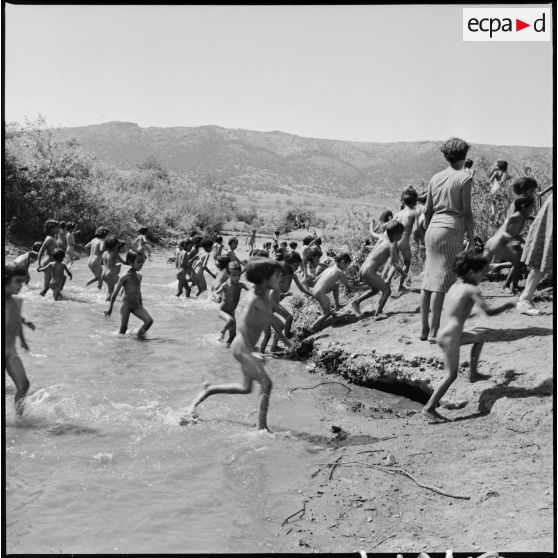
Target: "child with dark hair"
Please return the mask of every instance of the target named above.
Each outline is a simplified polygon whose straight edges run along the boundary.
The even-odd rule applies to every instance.
[[[29,266],[38,259],[38,253],[42,245],[43,244],[39,242],[35,242],[33,245],[31,250],[25,253],[18,256],[14,259],[14,263],[19,267],[25,270],[26,274],[26,278],[25,282],[26,286],[30,281]]]
[[[153,324],[153,320],[143,306],[141,291],[141,283],[142,277],[138,272],[143,266],[145,258],[144,254],[133,250],[129,250],[126,255],[125,263],[131,267],[128,271],[120,277],[111,297],[109,307],[105,313],[105,317],[110,317],[114,303],[121,289],[125,290],[121,308],[121,323],[119,331],[120,334],[125,334],[127,330],[130,314],[133,314],[144,322],[137,332],[138,337],[143,337],[147,331]]]
[[[120,264],[124,263],[124,262],[119,253],[119,241],[117,237],[113,235],[109,235],[104,242],[104,251],[101,256],[102,272],[102,279],[107,285],[108,291],[106,301],[109,301],[111,297],[120,274],[121,268]]]
[[[373,239],[379,240],[385,231],[387,225],[393,218],[393,211],[387,209],[382,212],[378,218],[378,222],[374,219],[372,219],[369,229],[369,233]]]
[[[447,321],[438,333],[436,341],[443,350],[446,364],[446,375],[442,382],[437,386],[422,412],[432,422],[444,422],[448,420],[436,411],[440,401],[457,377],[461,345],[472,344],[469,377],[470,382],[487,379],[487,376],[478,373],[478,363],[484,340],[483,336],[479,331],[464,332],[464,325],[472,310],[475,303],[489,316],[497,315],[508,309],[514,308],[514,303],[508,302],[495,308],[488,307],[480,291],[479,284],[489,262],[483,255],[473,251],[465,251],[458,254],[455,260],[454,267],[455,272],[461,280],[453,284],[447,293],[444,306],[447,310]]]
[[[388,317],[383,313],[383,309],[391,293],[391,287],[379,276],[379,271],[390,258],[395,270],[401,274],[403,278],[406,277],[406,272],[399,266],[399,258],[398,243],[401,239],[405,230],[403,224],[396,220],[392,220],[387,224],[385,232],[379,241],[374,247],[362,265],[359,272],[362,280],[371,288],[353,301],[351,306],[354,312],[357,316],[361,316],[360,303],[381,291],[382,294],[378,302],[378,306],[375,315],[375,320],[380,320]]]
[[[193,267],[193,272],[198,290],[195,296],[198,296],[207,289],[207,284],[204,273],[205,271],[214,278],[217,276],[208,268],[208,262],[211,255],[211,250],[214,243],[209,239],[204,239],[200,244],[203,252],[198,254],[197,259]]]
[[[26,271],[14,263],[6,263],[3,271],[5,301],[4,302],[5,315],[4,320],[4,349],[5,367],[16,388],[14,400],[17,415],[22,415],[24,408],[23,402],[30,385],[22,362],[16,351],[16,337],[20,339],[21,346],[28,352],[29,348],[23,335],[22,324],[27,326],[32,330],[36,329],[34,325],[21,316],[23,300],[17,296],[21,289],[26,277]]]
[[[338,310],[342,307],[339,302],[339,283],[343,283],[348,289],[349,285],[345,273],[352,260],[348,253],[340,253],[335,260],[335,265],[330,267],[319,276],[312,290],[312,294],[318,303],[323,313],[312,325],[310,329],[315,332],[321,327],[332,313],[328,293],[332,291],[335,304],[335,309]]]
[[[537,207],[536,194],[539,188],[537,181],[531,177],[527,176],[525,177],[521,177],[516,180],[510,185],[516,196],[526,196],[534,200],[533,209],[536,212]],[[506,217],[510,217],[515,212],[514,199],[508,209]]]
[[[102,274],[101,255],[104,249],[104,240],[110,231],[105,227],[101,226],[96,229],[94,238],[90,242],[85,245],[85,250],[89,249],[90,253],[88,262],[88,266],[93,273],[94,277],[86,283],[86,286],[96,282],[99,290],[102,288]]]
[[[50,269],[46,265],[54,260],[52,257],[54,252],[58,247],[57,239],[59,227],[59,222],[50,218],[44,223],[44,228],[46,236],[38,252],[37,265],[37,270],[40,267],[45,267],[44,282],[43,290],[40,292],[40,296],[44,296],[49,289],[51,280]],[[46,252],[47,257],[45,261],[42,261],[43,256]]]
[[[302,257],[302,262],[301,266],[302,274],[306,280],[307,274],[307,270],[306,268],[308,255],[308,251],[315,237],[308,235],[303,238],[303,245],[301,257]]]
[[[230,332],[225,346],[229,347],[236,334],[236,325],[235,312],[239,302],[242,289],[248,290],[248,288],[244,283],[240,282],[241,270],[241,265],[237,262],[230,262],[227,267],[228,275],[228,279],[215,290],[215,294],[221,297],[219,317],[226,321],[225,325],[221,331],[219,340],[223,342],[226,331]]]
[[[493,196],[498,191],[509,177],[507,173],[508,166],[508,162],[504,160],[497,160],[496,162],[489,170],[490,173],[488,183],[491,188],[490,192]]]
[[[223,248],[223,237],[221,236],[217,236],[213,245],[211,249],[211,255],[215,263],[216,261],[217,263],[217,258],[221,256]]]
[[[39,268],[38,271],[48,271],[51,278],[49,285],[53,292],[53,296],[54,300],[59,300],[61,297],[61,291],[62,291],[66,281],[66,273],[72,281],[72,275],[67,266],[63,262],[66,253],[60,249],[56,249],[53,254],[53,261]]]
[[[298,243],[295,241],[290,241],[288,245],[291,252],[296,252],[297,246],[298,248]]]
[[[227,255],[222,255],[217,258],[216,262],[216,266],[218,271],[216,275],[215,279],[211,287],[214,294],[221,285],[227,281],[229,277],[228,266],[230,261]],[[216,301],[221,302],[221,297],[218,297]]]
[[[403,259],[403,268],[408,279],[409,270],[411,265],[411,255],[410,238],[417,214],[415,209],[417,202],[418,194],[413,187],[409,187],[403,191],[401,198],[402,208],[393,218],[404,226],[404,231],[402,237],[397,243],[397,248]],[[395,274],[396,270],[392,263],[389,268],[386,279],[386,282],[389,286]],[[398,295],[410,290],[404,286],[406,276],[401,276],[399,284]]]
[[[521,258],[522,252],[521,245],[524,244],[524,240],[520,235],[524,225],[531,213],[534,205],[534,200],[526,195],[520,195],[514,201],[514,207],[515,211],[507,218],[495,234],[485,243],[485,256],[493,256],[505,262],[510,262],[514,265],[509,272],[503,287],[505,293],[511,293],[517,289],[521,270]]]
[[[246,274],[247,280],[255,284],[249,293],[245,310],[237,322],[237,333],[231,345],[234,358],[239,362],[243,378],[242,384],[229,384],[212,386],[207,383],[202,392],[194,399],[181,420],[181,424],[187,424],[196,419],[195,411],[197,406],[209,396],[217,394],[247,394],[251,392],[254,380],[261,385],[257,429],[268,429],[267,416],[272,383],[264,368],[264,357],[256,350],[256,344],[262,332],[269,323],[279,332],[281,326],[272,312],[272,304],[269,297],[269,291],[277,287],[280,280],[281,265],[277,262],[266,258],[253,258],[247,263]],[[280,337],[286,345],[290,347],[290,341],[280,333]]]
[[[228,248],[227,255],[228,255],[231,262],[236,261],[243,265],[246,265],[246,261],[241,261],[236,255],[235,250],[238,248],[239,242],[237,237],[231,237],[228,242],[229,250]]]
[[[153,248],[153,244],[147,239],[148,227],[140,227],[137,232],[138,232],[138,236],[133,240],[132,246],[138,253],[142,253],[146,255],[151,260],[151,248]]]

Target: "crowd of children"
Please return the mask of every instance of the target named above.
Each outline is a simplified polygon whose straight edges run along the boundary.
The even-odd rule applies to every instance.
[[[208,397],[217,393],[238,394],[251,392],[254,380],[262,386],[257,427],[267,429],[267,412],[272,383],[265,370],[263,355],[271,338],[271,352],[277,352],[279,340],[288,348],[291,344],[293,315],[281,301],[288,296],[293,282],[301,293],[316,301],[320,314],[307,333],[316,333],[332,315],[329,293],[333,295],[336,310],[340,308],[339,287],[342,283],[350,293],[346,272],[352,261],[349,254],[328,252],[325,260],[321,239],[314,234],[303,237],[301,253],[297,252],[298,242],[280,240],[280,231],[276,231],[272,242],[266,240],[260,249],[256,247],[257,229],[253,229],[246,239],[250,256],[246,261],[237,256],[238,238],[230,238],[226,250],[221,235],[212,241],[195,231],[179,243],[172,259],[177,269],[178,289],[176,295],[190,297],[194,287],[198,296],[208,289],[205,273],[213,278],[209,297],[219,304],[219,316],[224,322],[219,339],[232,349],[233,356],[239,362],[243,377],[242,384],[207,386],[194,400],[181,420],[184,424],[194,420],[196,407]],[[472,343],[470,380],[476,381],[484,377],[478,373],[477,365],[483,341],[479,334],[463,332],[464,324],[475,303],[490,316],[512,307],[512,302],[491,310],[484,301],[478,286],[491,258],[509,262],[512,267],[503,287],[508,290],[517,288],[521,269],[521,232],[534,207],[533,198],[537,182],[525,176],[514,183],[515,199],[503,224],[487,242],[484,251],[471,247],[461,252],[455,262],[455,272],[461,280],[450,288],[447,299],[448,319],[439,332],[437,340],[446,358],[447,376],[434,392],[423,411],[427,417],[438,422],[445,420],[435,409],[456,376],[459,362],[459,346]],[[424,198],[411,186],[402,191],[400,212],[385,211],[370,227],[370,235],[375,244],[366,243],[370,250],[359,271],[360,280],[368,289],[350,301],[350,307],[356,316],[361,316],[361,303],[379,293],[374,320],[387,319],[384,308],[392,293],[391,284],[395,274],[399,274],[398,296],[409,290],[407,279],[411,265],[411,237],[417,242],[419,259],[424,235],[424,221],[421,217]],[[61,299],[67,276],[72,281],[71,265],[74,258],[74,224],[48,220],[45,224],[45,240],[33,245],[33,249],[5,266],[6,326],[6,368],[16,387],[16,411],[21,414],[29,382],[15,348],[16,337],[26,346],[21,324],[35,328],[21,316],[21,299],[15,296],[29,279],[29,265],[36,261],[40,272],[44,273],[43,297],[51,288],[55,300]],[[123,291],[119,333],[126,333],[131,313],[143,322],[136,335],[143,336],[153,324],[153,319],[143,306],[140,272],[154,245],[147,239],[148,229],[143,226],[123,259],[120,254],[124,244],[102,225],[85,247],[89,251],[88,266],[94,276],[86,284],[107,285],[108,308],[104,315],[110,316],[119,293]],[[240,318],[235,315],[243,290],[248,291],[245,308]],[[250,289],[241,279],[243,275],[253,285]],[[121,264],[130,267],[121,274]]]

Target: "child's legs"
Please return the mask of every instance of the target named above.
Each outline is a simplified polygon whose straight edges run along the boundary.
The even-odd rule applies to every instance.
[[[360,275],[361,279],[366,285],[370,287],[370,290],[367,291],[355,300],[356,304],[359,305],[365,300],[369,298],[379,292],[380,290],[377,285],[377,280],[378,278],[383,282],[376,273],[366,270],[365,271],[361,270]]]
[[[227,341],[228,344],[230,345],[236,336],[236,322],[234,319],[233,322],[230,328],[229,329],[229,335]]]
[[[268,343],[271,336],[271,325],[268,324],[264,330],[264,333],[262,341],[260,347],[260,353],[264,353]]]
[[[204,274],[203,269],[201,271],[196,274],[196,282],[198,289],[198,294],[200,294],[206,290],[207,289],[207,285]]]
[[[133,314],[144,322],[138,331],[138,335],[144,335],[147,331],[153,324],[153,320],[149,314],[144,307],[141,307],[131,310]]]
[[[425,411],[430,412],[435,411],[440,401],[457,377],[459,363],[460,343],[459,339],[454,339],[450,337],[440,340],[440,345],[443,351],[446,364],[446,375],[440,384],[436,388],[424,408]]]
[[[129,307],[125,304],[122,304],[121,309],[121,323],[119,333],[121,334],[125,334],[127,330],[129,321],[130,311]]]
[[[513,284],[514,287],[516,287],[519,279],[521,267],[520,268],[521,254],[522,254],[521,250],[514,249],[515,243],[509,243],[500,247],[497,255],[502,260],[511,262],[513,265],[509,272],[503,287],[508,287]]]
[[[219,317],[225,321],[226,322],[224,326],[221,331],[222,335],[223,334],[230,328],[234,325],[235,321],[235,317],[227,312],[223,310],[219,310]]]
[[[113,274],[108,274],[105,279],[105,280],[107,284],[108,291],[106,300],[109,301],[113,293],[118,277]]]
[[[403,269],[406,275],[405,276],[401,275],[400,280],[399,289],[400,291],[404,289],[404,284],[407,278],[407,275],[409,271],[411,264],[411,259],[410,248],[409,250],[402,253],[403,259]]]
[[[470,366],[470,380],[473,381],[482,377],[478,372],[478,363],[485,339],[481,333],[476,331],[470,331],[468,332],[463,332],[461,336],[461,345],[472,344],[471,352],[470,359],[471,357]]]
[[[40,294],[43,295],[47,293],[50,287],[50,283],[52,278],[52,272],[50,268],[46,268],[44,272],[44,284],[43,289]]]
[[[6,356],[5,365],[8,374],[16,386],[16,393],[14,398],[14,402],[16,407],[16,410],[20,415],[23,411],[22,401],[28,391],[30,384],[25,372],[21,359],[17,354],[14,354]]]
[[[315,300],[318,302],[323,313],[323,315],[321,316],[312,324],[311,329],[315,329],[319,327],[324,323],[331,313],[331,307],[329,299],[325,293],[319,293],[314,295]]]
[[[283,330],[285,337],[289,337],[291,333],[291,326],[293,321],[293,317],[287,309],[280,304],[277,307],[275,312],[285,319],[284,326]],[[277,343],[275,340],[275,347]]]
[[[261,392],[259,404],[259,409],[257,429],[267,429],[267,415],[269,404],[269,399],[272,387],[272,382],[265,370],[264,365],[264,357],[259,357],[254,353],[244,353],[241,359],[237,359],[241,364],[241,368],[246,381],[250,381],[250,388],[252,380],[258,381],[261,386]]]

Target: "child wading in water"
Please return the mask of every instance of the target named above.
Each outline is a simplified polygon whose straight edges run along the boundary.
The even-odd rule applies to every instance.
[[[14,400],[16,412],[20,416],[24,409],[23,402],[30,385],[22,362],[16,351],[16,338],[19,337],[21,345],[27,352],[29,348],[23,335],[22,324],[34,330],[35,326],[21,316],[21,312],[23,300],[16,296],[20,291],[25,281],[26,271],[13,263],[6,263],[4,269],[5,321],[4,320],[5,344],[4,349],[5,367],[16,388],[16,392]]]
[[[46,270],[44,273],[44,285],[43,289],[40,293],[40,296],[44,296],[47,292],[50,286],[51,279],[50,268],[47,268],[47,264],[53,261],[52,256],[54,252],[58,247],[57,237],[59,228],[59,223],[55,220],[50,219],[45,222],[44,228],[46,235],[38,254],[37,269],[44,266]],[[47,254],[47,258],[43,263],[42,259],[45,253]]]
[[[327,319],[331,314],[331,305],[328,296],[328,292],[333,292],[336,310],[340,309],[339,298],[339,282],[348,287],[348,281],[344,273],[349,266],[352,260],[348,254],[342,253],[336,257],[336,265],[330,267],[319,276],[312,290],[313,297],[317,300],[323,313],[311,326],[311,331],[316,332],[318,328],[324,324]]]
[[[25,283],[27,285],[30,279],[29,268],[30,264],[34,262],[38,259],[38,253],[41,248],[41,243],[36,241],[33,245],[32,250],[21,255],[15,258],[14,263],[19,267],[25,270],[26,274],[26,278]]]
[[[206,239],[201,242],[202,252],[197,255],[197,260],[194,264],[194,272],[195,280],[198,290],[195,296],[198,296],[207,289],[207,285],[204,273],[205,271],[215,278],[215,274],[209,269],[208,264],[213,244],[212,240]]]
[[[67,266],[63,262],[66,253],[60,249],[56,249],[53,254],[53,261],[39,268],[39,271],[48,271],[51,278],[49,285],[53,292],[53,296],[54,300],[59,300],[66,281],[66,274],[72,281],[72,275]]]
[[[438,333],[437,341],[444,353],[447,371],[446,375],[442,382],[437,386],[422,412],[430,419],[435,422],[444,422],[448,420],[437,412],[439,402],[457,377],[461,345],[472,344],[469,380],[473,382],[488,378],[479,374],[477,368],[480,354],[484,341],[483,335],[479,332],[463,332],[464,325],[472,310],[475,303],[489,316],[494,316],[508,309],[514,308],[514,303],[508,302],[496,308],[489,308],[482,296],[478,285],[488,265],[488,261],[483,255],[473,251],[459,253],[455,259],[454,270],[461,280],[452,285],[446,296],[445,302],[448,312],[447,321]]]
[[[246,270],[246,278],[255,285],[249,294],[245,311],[238,321],[237,328],[237,334],[231,346],[234,358],[239,362],[243,378],[243,384],[208,385],[194,400],[181,420],[181,424],[187,424],[196,418],[195,411],[197,406],[209,396],[217,394],[247,394],[251,392],[254,380],[261,385],[261,390],[257,428],[267,430],[267,415],[272,382],[264,369],[264,357],[256,350],[256,344],[261,333],[270,321],[274,328],[281,328],[277,318],[272,315],[272,306],[269,296],[270,289],[277,288],[280,280],[281,267],[279,263],[265,258],[254,258],[248,262]],[[290,346],[290,342],[281,334],[283,342]]]
[[[138,235],[133,241],[132,245],[135,251],[143,254],[151,260],[151,249],[154,245],[149,241],[147,239],[148,227],[142,227],[138,229]]]
[[[95,238],[85,245],[85,250],[89,249],[90,253],[88,262],[88,266],[93,273],[94,277],[87,282],[86,287],[96,282],[99,290],[102,288],[102,281],[103,283],[102,274],[101,255],[104,248],[104,238],[109,234],[109,230],[105,227],[100,226],[95,230]]]
[[[71,267],[74,260],[75,252],[75,236],[79,231],[74,232],[75,224],[72,222],[68,222],[66,228],[67,228],[66,239],[67,248],[66,252],[66,256],[68,263],[69,267]]]
[[[402,238],[405,228],[399,221],[392,220],[386,226],[384,235],[374,247],[360,268],[360,278],[371,288],[352,302],[352,308],[357,316],[361,315],[360,305],[363,301],[379,292],[382,292],[375,316],[375,320],[384,319],[388,317],[383,313],[383,309],[391,293],[391,288],[380,276],[378,272],[390,257],[393,266],[398,273],[404,278],[406,274],[399,264],[399,253],[397,247],[397,243]]]
[[[236,335],[236,327],[235,312],[239,302],[242,289],[248,290],[248,288],[244,283],[240,282],[241,270],[241,265],[237,262],[230,262],[228,265],[228,271],[229,275],[228,279],[215,290],[215,294],[221,296],[221,301],[219,317],[226,321],[225,325],[221,331],[219,340],[223,342],[226,331],[230,331],[226,344],[228,348]]]
[[[111,297],[109,307],[105,314],[108,318],[111,315],[113,306],[120,290],[124,289],[124,296],[121,307],[121,323],[119,333],[124,335],[127,329],[130,314],[133,314],[144,322],[136,334],[140,337],[144,335],[153,323],[153,320],[143,306],[141,291],[141,283],[142,277],[138,272],[143,267],[144,261],[144,255],[130,249],[126,255],[126,265],[131,266],[127,273],[121,276]]]
[[[102,278],[104,282],[106,282],[108,290],[106,301],[109,301],[112,295],[115,286],[118,280],[121,268],[120,264],[124,262],[119,253],[119,239],[112,235],[107,237],[104,243],[105,253],[104,251],[101,258],[102,268]]]

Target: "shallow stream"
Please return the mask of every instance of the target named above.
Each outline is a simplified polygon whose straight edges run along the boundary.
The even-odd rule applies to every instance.
[[[105,292],[84,284],[91,277],[84,258],[73,264],[74,280],[66,284],[64,301],[54,302],[50,291],[44,299],[38,296],[43,276],[32,269],[30,289],[23,287],[23,315],[37,326],[35,332],[24,329],[31,353],[19,350],[32,385],[24,417],[16,419],[13,409],[13,386],[6,374],[5,412],[6,422],[6,545],[9,553],[122,553],[279,552],[289,549],[281,533],[281,522],[300,507],[304,485],[319,463],[333,460],[337,446],[330,427],[335,424],[351,434],[344,443],[359,444],[373,443],[376,430],[373,419],[365,420],[349,410],[346,399],[410,408],[416,405],[400,397],[353,386],[351,393],[336,383],[290,392],[295,387],[311,387],[325,379],[309,373],[305,363],[270,358],[266,365],[274,382],[268,421],[273,434],[254,431],[259,389],[248,395],[211,397],[199,407],[200,423],[182,427],[177,424],[182,411],[206,381],[217,383],[239,381],[240,373],[231,353],[216,340],[221,326],[216,305],[206,300],[175,298],[174,266],[166,263],[168,254],[159,251],[143,268],[143,301],[155,321],[146,340],[118,336],[119,302],[110,318],[103,317]],[[130,327],[137,328],[141,323],[131,316]]]

